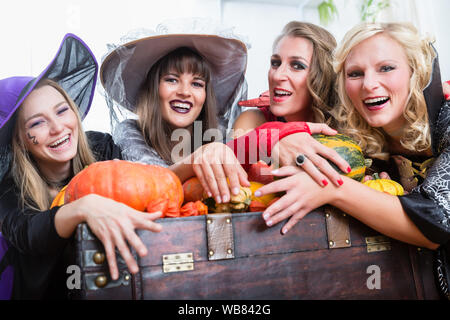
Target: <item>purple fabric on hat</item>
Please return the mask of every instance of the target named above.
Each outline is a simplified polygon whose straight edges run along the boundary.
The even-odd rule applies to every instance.
[[[12,266],[8,266],[0,275],[0,300],[9,300],[11,297],[12,290],[13,284],[13,270]],[[0,233],[0,262],[8,249],[8,245],[6,241]]]
[[[2,127],[6,121],[8,121],[10,117],[18,106],[16,103],[18,99],[20,94],[27,84],[35,78],[32,77],[13,77],[0,80],[0,127]]]
[[[90,108],[93,99],[98,71],[98,65],[94,55],[87,45],[78,37],[70,33],[65,35],[56,55],[44,71],[36,77],[13,77],[0,80],[0,148],[10,145],[14,124],[14,118],[17,109],[31,92],[39,81],[46,78],[56,81],[74,102],[78,107],[82,120],[86,116]]]

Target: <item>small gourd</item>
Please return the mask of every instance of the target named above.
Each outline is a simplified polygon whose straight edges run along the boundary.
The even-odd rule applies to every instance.
[[[367,161],[364,157],[364,155],[361,149],[355,141],[351,138],[347,136],[342,134],[338,134],[331,136],[320,134],[313,134],[312,137],[322,144],[328,147],[333,149],[349,164],[351,168],[351,172],[347,173],[342,172],[332,161],[328,161],[333,168],[339,173],[344,175],[357,181],[362,182],[365,175],[366,167],[369,167],[370,161]]]
[[[244,212],[248,211],[249,206],[251,202],[252,192],[250,188],[241,186],[240,189],[239,194],[235,195],[231,194],[230,201],[226,203],[218,203],[211,197],[204,199],[203,201],[208,207],[208,213],[235,213]]]
[[[372,180],[365,181],[364,184],[365,185],[370,187],[381,192],[383,192],[396,196],[400,196],[404,195],[404,190],[402,186],[397,182],[389,179],[380,179],[378,174],[376,173],[372,175],[374,179]]]

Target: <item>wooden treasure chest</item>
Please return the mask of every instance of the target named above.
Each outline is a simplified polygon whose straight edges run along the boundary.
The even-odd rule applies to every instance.
[[[118,253],[119,279],[113,282],[110,278],[102,244],[90,231],[86,224],[80,224],[77,229],[75,263],[81,267],[81,290],[73,290],[70,297],[80,299],[273,299],[439,299],[433,275],[433,254],[431,250],[415,247],[383,236],[351,217],[332,207],[326,206],[308,214],[285,235],[280,234],[281,226],[267,227],[259,212],[224,214],[213,214],[201,216],[158,220],[164,227],[160,233],[138,230],[138,234],[149,249],[147,256],[141,259],[133,252],[140,269],[136,275],[130,275],[124,262]]]
[[[136,231],[150,251],[145,258],[140,258],[133,252],[140,269],[136,275],[130,275],[124,262],[118,253],[119,280],[113,282],[109,277],[108,268],[102,244],[90,231],[86,224],[80,224],[77,229],[75,262],[81,269],[81,290],[71,290],[71,297],[78,299],[206,299],[373,299],[439,299],[433,275],[433,254],[431,250],[416,247],[385,237],[329,205],[309,213],[285,235],[280,234],[281,224],[270,228],[266,226],[260,212],[224,214],[212,214],[201,216],[158,220],[163,226],[163,232],[157,233],[141,230]]]

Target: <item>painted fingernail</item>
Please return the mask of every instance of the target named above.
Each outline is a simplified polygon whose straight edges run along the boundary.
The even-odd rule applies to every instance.
[[[240,189],[236,187],[232,189],[232,193],[235,195],[238,195],[240,190]]]
[[[287,228],[283,228],[282,231],[282,233],[283,235],[287,233],[288,229],[287,231]]]
[[[263,214],[264,221],[265,219],[266,221],[269,217],[269,214],[267,213]]]
[[[271,173],[274,174],[278,174],[278,170],[279,171],[277,168],[276,170],[272,170]]]
[[[207,192],[208,196],[208,197],[212,197],[212,193],[211,192]]]
[[[260,197],[261,196],[261,192],[259,191],[255,191],[254,196],[256,197]]]
[[[343,185],[343,180],[341,179],[337,181],[340,186]]]
[[[323,180],[322,181],[323,185],[326,186],[328,185],[328,183],[325,179]]]
[[[352,171],[351,167],[348,167],[347,170],[348,174],[349,173]]]
[[[222,201],[221,197],[219,196],[216,197],[216,202],[219,203],[223,202]]]
[[[273,220],[270,220],[266,222],[267,226],[271,226],[273,222],[271,221]]]
[[[224,203],[225,203],[229,202],[229,198],[226,194],[224,197],[223,195],[223,199],[222,197]]]

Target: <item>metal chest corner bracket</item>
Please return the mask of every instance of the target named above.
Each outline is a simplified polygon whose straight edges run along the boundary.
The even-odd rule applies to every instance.
[[[387,251],[391,250],[391,244],[389,238],[385,236],[381,235],[378,236],[368,237],[365,238],[365,239],[367,247],[367,252],[369,253],[374,252]]]
[[[330,206],[325,206],[325,219],[327,232],[328,244],[329,249],[333,249],[351,247],[351,243],[349,223],[348,217],[345,213],[334,207]]]
[[[208,260],[216,260],[233,259],[235,258],[234,245],[234,239],[232,219],[232,213],[221,213],[219,214],[212,214],[206,216],[206,227],[208,251]]]
[[[179,253],[177,254],[173,254],[163,255],[162,259],[163,261],[163,273],[177,272],[186,271],[190,271],[194,270],[194,266],[193,253]]]

